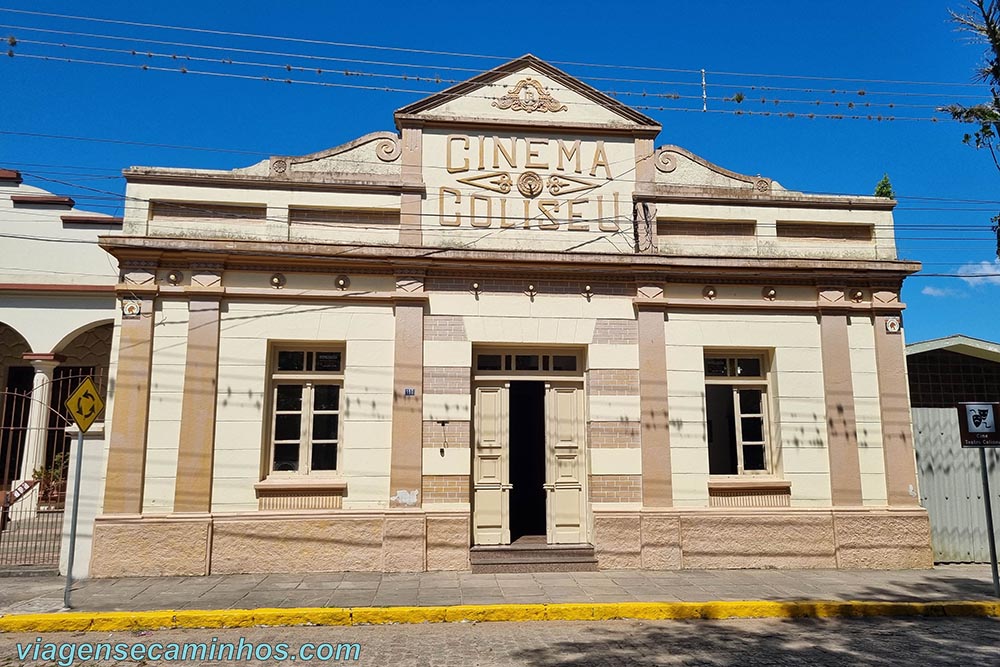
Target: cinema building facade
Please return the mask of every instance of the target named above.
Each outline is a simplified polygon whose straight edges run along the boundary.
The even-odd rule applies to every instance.
[[[900,284],[920,265],[895,258],[891,199],[801,194],[764,177],[728,172],[674,145],[656,147],[659,123],[528,55],[395,112],[396,132],[378,132],[306,157],[279,156],[234,171],[130,168],[123,233],[101,243],[121,263],[102,508],[94,524],[91,576],[252,572],[794,567],[924,567],[932,564],[927,513],[918,505],[901,325]]]

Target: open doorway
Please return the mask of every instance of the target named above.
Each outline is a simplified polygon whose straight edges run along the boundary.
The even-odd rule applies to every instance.
[[[515,381],[510,383],[509,404],[509,480],[512,487],[510,494],[510,537],[512,542],[526,536],[540,536],[544,539],[546,532],[545,454],[545,386],[543,381]]]

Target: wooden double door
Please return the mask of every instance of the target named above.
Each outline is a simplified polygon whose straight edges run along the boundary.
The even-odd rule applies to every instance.
[[[511,381],[478,383],[474,390],[473,507],[474,544],[479,545],[505,545],[524,536],[544,536],[548,544],[580,544],[588,542],[586,494],[585,400],[582,382],[515,380]]]

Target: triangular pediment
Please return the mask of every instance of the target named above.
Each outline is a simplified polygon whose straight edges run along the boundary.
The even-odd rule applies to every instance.
[[[659,123],[545,62],[528,54],[398,110],[395,115],[397,126],[431,121],[488,124],[524,124],[581,129],[630,129],[658,133],[660,129]]]

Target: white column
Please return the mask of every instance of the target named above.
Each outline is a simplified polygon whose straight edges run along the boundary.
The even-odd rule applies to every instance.
[[[59,365],[59,361],[47,359],[32,359],[31,363],[35,370],[32,389],[24,448],[19,479],[14,486],[24,481],[31,480],[33,471],[44,466],[52,389],[52,380],[54,368]],[[33,508],[37,503],[37,488],[28,496],[19,501]]]

